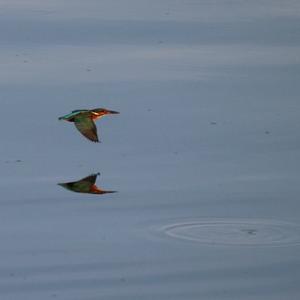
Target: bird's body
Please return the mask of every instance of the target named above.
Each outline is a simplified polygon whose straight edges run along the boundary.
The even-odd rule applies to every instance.
[[[65,188],[74,192],[81,193],[98,194],[115,193],[115,191],[109,191],[103,190],[97,187],[95,183],[98,175],[100,175],[98,172],[97,174],[93,174],[82,179],[78,181],[63,183],[61,183],[57,184]]]
[[[95,108],[97,109],[88,110],[84,109],[80,110],[75,110],[68,114],[59,118],[59,120],[64,120],[69,122],[73,122],[80,133],[90,140],[94,142],[99,142],[96,125],[95,126],[94,120],[98,119],[108,114],[118,114],[118,112],[109,110],[102,108]]]

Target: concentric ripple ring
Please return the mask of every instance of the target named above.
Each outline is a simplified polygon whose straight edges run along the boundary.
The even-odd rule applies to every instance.
[[[226,245],[249,246],[283,246],[300,244],[300,225],[292,223],[270,220],[246,219],[209,219],[203,220],[199,219],[185,222],[175,223],[162,227],[161,230],[168,236],[175,238],[187,240],[204,244],[215,245]]]

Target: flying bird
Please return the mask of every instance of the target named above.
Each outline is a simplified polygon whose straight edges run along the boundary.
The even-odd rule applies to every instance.
[[[75,110],[70,113],[61,117],[59,117],[59,120],[64,120],[70,122],[74,122],[75,125],[79,132],[88,139],[94,142],[99,142],[96,125],[95,126],[94,120],[98,119],[108,114],[119,114],[119,112],[105,109],[103,108],[98,108],[89,110],[84,109],[80,110]]]
[[[57,183],[64,188],[74,192],[80,193],[99,194],[114,193],[117,191],[108,191],[97,187],[95,183],[98,175],[100,175],[100,173],[96,173],[98,174],[93,174],[82,179],[78,181],[63,183]]]

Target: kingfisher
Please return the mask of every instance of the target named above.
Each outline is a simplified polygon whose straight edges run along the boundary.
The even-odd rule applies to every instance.
[[[58,183],[59,186],[61,186],[66,189],[75,192],[80,193],[99,194],[114,193],[117,191],[112,191],[104,190],[100,188],[97,187],[95,183],[96,183],[97,176],[101,174],[99,173],[95,173],[97,174],[92,174],[84,178],[77,181],[64,183]]]
[[[94,142],[99,142],[96,125],[95,126],[94,120],[98,119],[108,114],[119,114],[119,112],[102,108],[94,108],[96,109],[86,110],[88,109],[75,110],[68,114],[58,118],[60,119],[58,120],[64,120],[69,122],[73,122],[80,133],[88,139]]]

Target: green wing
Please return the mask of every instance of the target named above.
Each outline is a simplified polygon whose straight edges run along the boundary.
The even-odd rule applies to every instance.
[[[67,121],[73,118],[81,112],[78,111],[73,111],[73,112],[58,118],[60,120],[67,120]]]
[[[72,113],[77,113],[88,112],[89,110],[84,109],[80,109],[78,110],[73,110]]]
[[[97,134],[97,130],[96,126],[93,121],[89,116],[83,115],[85,116],[75,116],[75,118],[74,119],[76,128],[78,129],[81,134],[90,140],[94,142],[99,142],[98,136]]]

